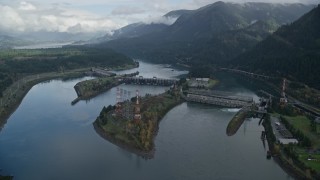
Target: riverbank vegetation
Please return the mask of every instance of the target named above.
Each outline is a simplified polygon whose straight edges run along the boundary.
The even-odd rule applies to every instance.
[[[273,112],[273,116],[279,116],[282,124],[292,133],[293,137],[297,139],[299,143],[295,144],[280,144],[277,142],[275,137],[267,137],[271,149],[273,154],[277,156],[277,160],[287,169],[300,178],[315,179],[319,179],[320,175],[320,136],[319,129],[320,125],[316,123],[314,117],[308,115],[302,112],[290,105],[282,106],[273,105],[271,109]],[[268,121],[265,121],[264,125],[267,133],[273,132],[271,125],[268,126]]]
[[[0,98],[0,130],[6,122],[6,120],[11,114],[19,105],[22,100],[26,94],[34,85],[39,83],[45,81],[53,79],[69,79],[70,77],[74,78],[83,76],[85,71],[89,70],[87,69],[78,69],[74,70],[66,71],[63,73],[57,72],[45,73],[34,75],[29,75],[17,80],[14,82],[2,92],[2,96]]]
[[[296,145],[292,145],[284,148],[286,155],[294,160],[299,167],[304,170],[309,169],[313,174],[318,173],[319,176],[320,170],[320,135],[317,130],[319,128],[319,124],[315,123],[310,119],[305,116],[293,116],[295,117],[285,116],[286,117],[281,116],[281,120],[286,126],[293,134],[300,142]]]
[[[150,158],[153,156],[154,148],[154,138],[157,133],[158,127],[160,121],[163,117],[169,110],[182,102],[178,93],[173,90],[171,90],[162,94],[153,96],[151,95],[147,95],[143,98],[139,98],[141,114],[141,119],[134,119],[133,115],[126,116],[124,111],[134,111],[136,98],[132,98],[132,102],[123,102],[121,106],[128,109],[123,109],[121,113],[117,112],[117,110],[112,106],[104,107],[94,123],[95,128],[98,129],[100,135],[111,142],[117,145],[137,154],[141,156]]]

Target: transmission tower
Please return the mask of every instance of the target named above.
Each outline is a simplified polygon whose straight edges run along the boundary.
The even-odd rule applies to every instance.
[[[282,97],[280,99],[280,103],[281,105],[285,105],[287,103],[286,92],[285,94],[286,86],[286,80],[287,79],[283,78],[282,89],[281,95]]]

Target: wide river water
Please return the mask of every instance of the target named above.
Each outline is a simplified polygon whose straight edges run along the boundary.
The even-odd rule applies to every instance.
[[[116,103],[116,87],[88,101],[81,101],[72,107],[71,101],[77,97],[73,87],[76,83],[89,77],[68,81],[54,80],[36,85],[29,91],[19,107],[12,115],[0,133],[0,174],[14,175],[16,180],[103,180],[116,180],[120,179],[143,180],[200,179],[198,180],[215,179],[245,180],[254,179],[266,180],[275,179],[293,179],[272,160],[266,160],[267,145],[263,145],[260,136],[263,127],[258,125],[258,119],[247,119],[235,135],[230,137],[226,136],[226,128],[230,120],[238,110],[190,103],[184,103],[174,108],[165,115],[160,124],[158,135],[155,139],[156,150],[154,159],[146,160],[122,149],[100,137],[93,128],[92,123],[99,114],[103,106]],[[138,71],[145,77],[152,77],[173,78],[186,73],[185,71],[174,70],[166,65],[157,65],[141,62]],[[233,92],[236,94],[253,96],[257,101],[257,96],[252,92],[235,81],[232,77],[227,76],[220,79],[219,89]],[[122,89],[130,91],[133,96],[136,88],[143,94],[148,93],[155,94],[163,92],[168,88],[151,86],[119,85]],[[138,69],[123,72],[134,72]]]

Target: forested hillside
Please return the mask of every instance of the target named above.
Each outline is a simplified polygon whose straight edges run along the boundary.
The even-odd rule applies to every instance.
[[[154,62],[187,64],[190,65],[223,63],[232,59],[255,46],[259,42],[275,31],[282,25],[290,23],[297,19],[305,13],[312,9],[312,5],[290,4],[248,3],[241,4],[231,3],[217,2],[196,10],[188,11],[181,11],[180,15],[176,22],[158,32],[150,33],[139,36],[128,38],[122,38],[109,41],[99,45],[109,47],[133,57],[144,58]]]
[[[240,56],[234,60],[233,64],[235,64],[239,67],[251,71],[261,71],[267,73],[272,73],[281,76],[285,76],[289,78],[298,80],[317,88],[320,88],[320,13],[320,5],[293,23],[282,27],[270,37],[260,43],[252,50]]]

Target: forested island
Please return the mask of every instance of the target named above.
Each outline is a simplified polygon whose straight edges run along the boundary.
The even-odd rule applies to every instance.
[[[171,88],[170,90],[162,94],[156,95],[155,96],[149,95],[142,97],[138,96],[129,100],[119,103],[114,106],[109,105],[108,107],[104,107],[93,124],[98,134],[107,140],[127,150],[145,158],[152,158],[154,155],[154,138],[157,133],[159,122],[170,109],[183,102],[178,91],[178,88]]]
[[[100,78],[89,80],[84,81],[77,83],[74,87],[75,90],[78,96],[72,103],[73,104],[75,104],[77,101],[82,100],[89,99],[99,94],[104,91],[108,91],[107,90],[120,84],[122,82],[118,81],[118,78],[112,77],[103,77],[105,78]]]
[[[226,130],[226,134],[229,136],[231,136],[235,134],[236,134],[236,133],[247,117],[248,113],[249,110],[247,109],[243,109],[239,110],[236,114],[230,121],[228,125]]]

